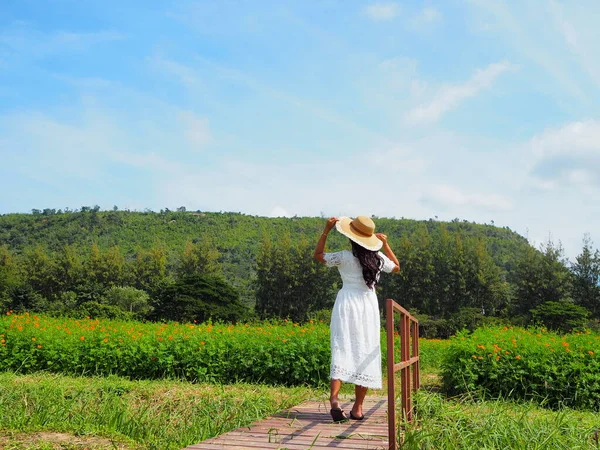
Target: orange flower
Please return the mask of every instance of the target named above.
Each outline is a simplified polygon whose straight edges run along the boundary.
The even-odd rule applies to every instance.
[[[570,352],[570,349],[569,348],[565,348],[566,352]]]
[[[589,351],[587,352],[591,355],[594,355],[594,352],[593,351]]]
[[[205,343],[206,342],[202,341],[201,340],[200,345],[205,345]]]
[[[32,337],[32,341],[36,341],[36,338],[34,337]]]
[[[83,337],[82,335],[80,338],[81,341],[84,341],[85,339],[84,335]]]
[[[42,345],[37,345],[37,348],[40,349],[42,348]]]
[[[108,338],[104,338],[103,340],[104,342],[108,342],[110,340]]]
[[[516,355],[515,357],[517,360],[521,360],[521,359],[520,355]]]
[[[496,360],[499,360],[500,358],[499,354],[497,357],[496,355]]]

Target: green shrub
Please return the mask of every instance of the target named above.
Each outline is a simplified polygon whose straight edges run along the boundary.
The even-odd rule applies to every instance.
[[[531,399],[551,407],[565,406],[599,410],[600,406],[600,359],[598,353],[600,346],[600,335],[589,332],[561,336],[543,329],[532,331],[520,328],[481,328],[472,333],[460,333],[451,340],[451,344],[447,349],[442,367],[443,384],[447,392],[452,395],[469,392],[488,397],[504,396],[517,399]]]
[[[583,329],[588,325],[588,318],[591,312],[583,307],[567,301],[548,301],[531,310],[533,320],[549,329],[565,333],[567,332],[576,331]]]
[[[185,277],[178,281],[163,288],[153,313],[153,318],[157,320],[188,322],[203,322],[209,320],[231,322],[235,323],[242,320],[250,318],[250,311],[240,301],[239,293],[221,277],[215,276],[194,275]]]
[[[105,294],[102,300],[103,303],[120,308],[121,310],[129,312],[137,318],[143,318],[149,314],[153,308],[150,304],[150,297],[145,291],[129,286],[122,287],[118,286],[112,286]]]
[[[91,301],[81,304],[71,315],[71,317],[81,318],[102,319],[129,320],[133,318],[133,314],[124,310],[117,306],[104,304],[98,302]]]

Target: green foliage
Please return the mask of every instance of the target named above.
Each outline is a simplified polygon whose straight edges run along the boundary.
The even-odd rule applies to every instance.
[[[201,239],[194,243],[187,241],[180,259],[180,263],[177,272],[178,277],[185,277],[200,274],[222,276],[222,270],[218,260],[219,258],[219,252],[214,243],[206,234]]]
[[[123,287],[113,286],[106,293],[103,299],[103,303],[120,308],[121,310],[129,312],[137,318],[144,318],[151,312],[153,308],[150,304],[150,296],[144,291],[128,286]]]
[[[572,265],[573,281],[573,286],[572,297],[575,302],[591,311],[595,317],[600,317],[600,251],[596,250],[592,251],[591,242],[588,236],[584,236],[582,253],[576,257],[576,262]]]
[[[9,307],[11,302],[11,297],[13,289],[20,285],[19,269],[12,253],[6,246],[0,246],[0,311],[2,311]]]
[[[532,315],[534,321],[552,330],[564,333],[575,331],[579,331],[583,329],[588,325],[590,312],[585,308],[567,301],[553,302],[544,302],[531,311]]]
[[[518,261],[516,269],[512,275],[512,280],[515,286],[515,293],[518,300],[513,306],[513,314],[518,314],[530,317],[530,311],[546,301],[560,301],[569,298],[571,287],[571,274],[566,267],[562,247],[555,245],[550,241],[541,247],[541,253],[530,247],[525,249],[524,253]]]
[[[597,353],[600,346],[600,335],[587,332],[562,336],[544,330],[530,331],[520,328],[481,328],[471,334],[463,333],[458,334],[447,349],[443,365],[443,381],[446,391],[450,394],[468,393],[491,398],[504,397],[534,401],[550,407],[569,407],[596,410],[600,410],[600,359]]]
[[[474,450],[488,449],[557,450],[588,450],[600,448],[595,440],[598,424],[598,414],[568,410],[554,411],[544,409],[533,403],[516,403],[509,400],[501,401],[478,401],[468,397],[456,399],[446,399],[440,394],[421,390],[415,394],[414,421],[399,427],[399,441],[403,450],[424,450],[447,449]]]
[[[400,262],[401,270],[396,276],[382,278],[380,299],[393,298],[409,309],[416,309],[429,316],[434,321],[438,321],[435,327],[441,330],[443,325],[440,319],[446,319],[457,314],[461,308],[475,308],[489,315],[497,314],[506,307],[510,299],[510,291],[503,277],[502,270],[494,262],[482,238],[450,233],[446,225],[441,224],[436,238],[430,234],[427,227],[422,226],[416,230],[414,234],[402,238],[398,247],[394,247]]]
[[[97,319],[129,320],[133,318],[133,314],[131,312],[124,310],[118,306],[114,305],[105,304],[93,301],[89,301],[82,304],[70,314],[71,317]]]
[[[153,315],[155,319],[159,319],[186,322],[203,322],[210,319],[217,321],[236,322],[249,318],[250,312],[240,301],[238,292],[223,279],[217,276],[191,275],[164,287],[161,291]]]
[[[256,302],[255,310],[261,318],[288,318],[294,321],[301,322],[308,320],[314,312],[332,307],[335,299],[335,279],[339,277],[336,271],[328,270],[326,266],[313,260],[314,248],[306,239],[293,246],[288,235],[287,235],[273,243],[269,238],[264,240],[257,259]]]
[[[0,246],[6,245],[23,274],[23,279],[34,291],[50,301],[57,299],[62,288],[53,267],[66,244],[79,254],[83,268],[82,285],[69,288],[84,300],[98,301],[110,286],[130,285],[144,290],[154,297],[163,283],[198,270],[209,270],[216,256],[225,279],[240,292],[242,301],[247,307],[255,304],[254,289],[257,270],[256,262],[266,235],[277,243],[289,236],[290,248],[308,247],[310,253],[323,226],[323,219],[311,217],[269,218],[230,213],[189,212],[164,210],[160,212],[101,211],[95,207],[82,207],[80,212],[44,210],[36,214],[9,214],[0,216]],[[420,257],[430,265],[421,272],[418,266],[420,259],[414,259],[414,273],[406,277],[407,282],[422,283],[413,289],[409,300],[422,310],[433,314],[436,301],[431,284],[443,280],[424,275],[431,273],[434,255],[430,250],[439,240],[442,233],[440,222],[399,219],[376,218],[377,230],[387,234],[393,248],[399,247],[401,240],[410,237],[411,242],[419,236],[430,243],[429,247],[423,242],[415,244],[424,246]],[[464,242],[483,239],[484,246],[501,273],[511,270],[518,250],[527,246],[526,240],[507,229],[464,222],[454,221],[443,226],[450,236],[460,235]],[[348,248],[347,239],[332,232],[328,244],[332,250]],[[305,261],[308,275],[316,270]],[[404,291],[394,290],[393,294],[403,297]],[[207,240],[212,235],[213,244]]]

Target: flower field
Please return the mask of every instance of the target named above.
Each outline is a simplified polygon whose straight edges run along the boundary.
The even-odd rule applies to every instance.
[[[318,322],[302,325],[286,322],[275,324],[264,322],[250,325],[155,323],[86,319],[80,320],[26,314],[9,314],[0,318],[0,371],[11,371],[29,373],[41,370],[72,375],[117,375],[137,379],[154,379],[169,378],[200,382],[216,382],[221,383],[248,382],[278,385],[297,385],[320,386],[328,384],[330,355],[328,326]],[[421,340],[422,366],[438,367],[448,341]],[[382,346],[385,359],[385,332],[382,332]],[[400,358],[398,345],[396,359]]]
[[[451,393],[478,392],[487,397],[506,397],[533,400],[552,407],[566,406],[576,408],[600,410],[600,336],[589,332],[571,334],[562,336],[543,329],[531,330],[504,327],[477,330],[471,334],[459,334],[453,338],[447,349],[442,367],[443,382],[446,390]]]
[[[294,324],[252,326],[246,325],[180,324],[176,323],[164,324],[101,320],[80,320],[30,315],[26,313],[22,315],[7,315],[0,320],[0,371],[15,371],[26,373],[42,370],[65,374],[88,375],[118,375],[138,379],[176,378],[192,381],[208,381],[231,383],[239,381],[289,385],[320,385],[328,380],[329,332],[327,327],[321,324],[309,324],[305,326]]]

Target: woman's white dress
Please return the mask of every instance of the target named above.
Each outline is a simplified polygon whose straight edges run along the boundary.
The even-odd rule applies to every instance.
[[[382,379],[380,337],[380,317],[378,303],[375,290],[368,287],[364,280],[359,260],[349,251],[343,251],[332,253],[325,253],[324,257],[327,267],[337,267],[342,278],[343,285],[337,295],[332,314],[330,328],[331,350],[332,356],[330,372],[330,378],[344,381],[371,388],[382,389]],[[384,263],[381,270],[390,273],[394,268],[396,264],[379,251]]]

